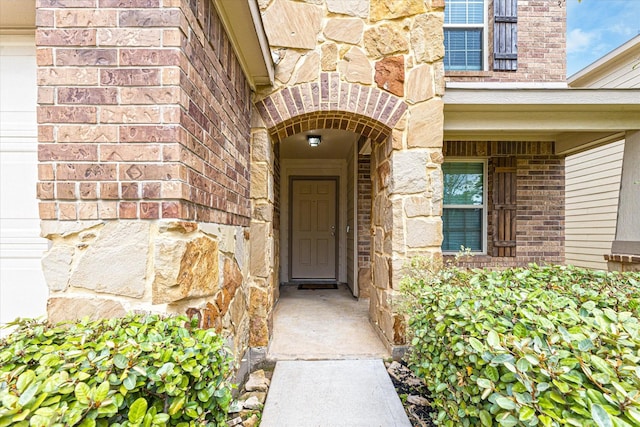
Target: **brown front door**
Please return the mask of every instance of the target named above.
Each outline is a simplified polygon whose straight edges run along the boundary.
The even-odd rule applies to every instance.
[[[337,281],[336,244],[337,240],[337,214],[336,210],[337,178],[326,178],[292,178],[291,185],[291,209],[290,228],[291,232],[290,253],[290,280],[321,280]]]

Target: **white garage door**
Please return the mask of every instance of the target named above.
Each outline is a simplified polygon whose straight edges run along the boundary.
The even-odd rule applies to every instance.
[[[11,35],[0,35],[0,323],[5,323],[19,317],[34,317],[46,315],[47,289],[41,269],[41,257],[47,246],[46,240],[39,237],[39,224],[36,194],[37,168],[36,79],[35,41],[33,36]]]

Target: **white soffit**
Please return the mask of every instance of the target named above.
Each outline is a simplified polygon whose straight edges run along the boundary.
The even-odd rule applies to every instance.
[[[526,134],[533,138],[537,135],[544,135],[554,140],[556,134],[564,132],[617,132],[636,129],[640,129],[640,89],[520,89],[516,90],[502,89],[447,89],[444,98],[444,124],[445,138],[450,139],[456,135],[467,134],[496,134],[507,133],[511,135]]]
[[[613,110],[627,110],[640,111],[640,89],[561,89],[557,88],[543,89],[469,89],[447,88],[444,97],[445,111],[466,110],[503,111],[562,110]]]
[[[491,89],[447,88],[444,98],[444,140],[477,140],[481,139],[502,140],[542,140],[555,141],[556,154],[565,154],[604,144],[623,137],[625,131],[640,129],[640,89],[572,89],[552,88],[542,89],[502,88],[496,87]]]
[[[35,0],[0,0],[0,34],[33,34],[35,30],[35,15],[36,11]]]
[[[267,39],[256,0],[214,0],[214,4],[233,46],[242,68],[249,81],[252,90],[259,86],[272,84],[274,77],[274,68]]]

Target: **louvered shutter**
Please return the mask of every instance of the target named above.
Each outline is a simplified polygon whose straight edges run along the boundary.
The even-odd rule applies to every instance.
[[[516,256],[516,210],[517,178],[516,161],[515,157],[499,157],[493,159],[495,166],[493,180],[493,204],[492,215],[493,237],[493,256],[508,257],[512,257]]]
[[[497,71],[517,71],[517,0],[494,0],[494,54],[493,69]]]

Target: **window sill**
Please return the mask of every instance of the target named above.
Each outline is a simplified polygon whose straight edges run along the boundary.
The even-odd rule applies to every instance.
[[[489,71],[484,71],[480,70],[476,71],[458,71],[448,70],[450,71],[445,71],[445,77],[489,77],[493,74]]]
[[[471,252],[468,256],[468,257],[478,257],[487,256],[489,255],[485,252]],[[458,255],[461,252],[444,252],[443,250],[442,254],[444,257],[448,257],[452,258]],[[463,258],[466,258],[467,256],[468,255],[462,255]]]

